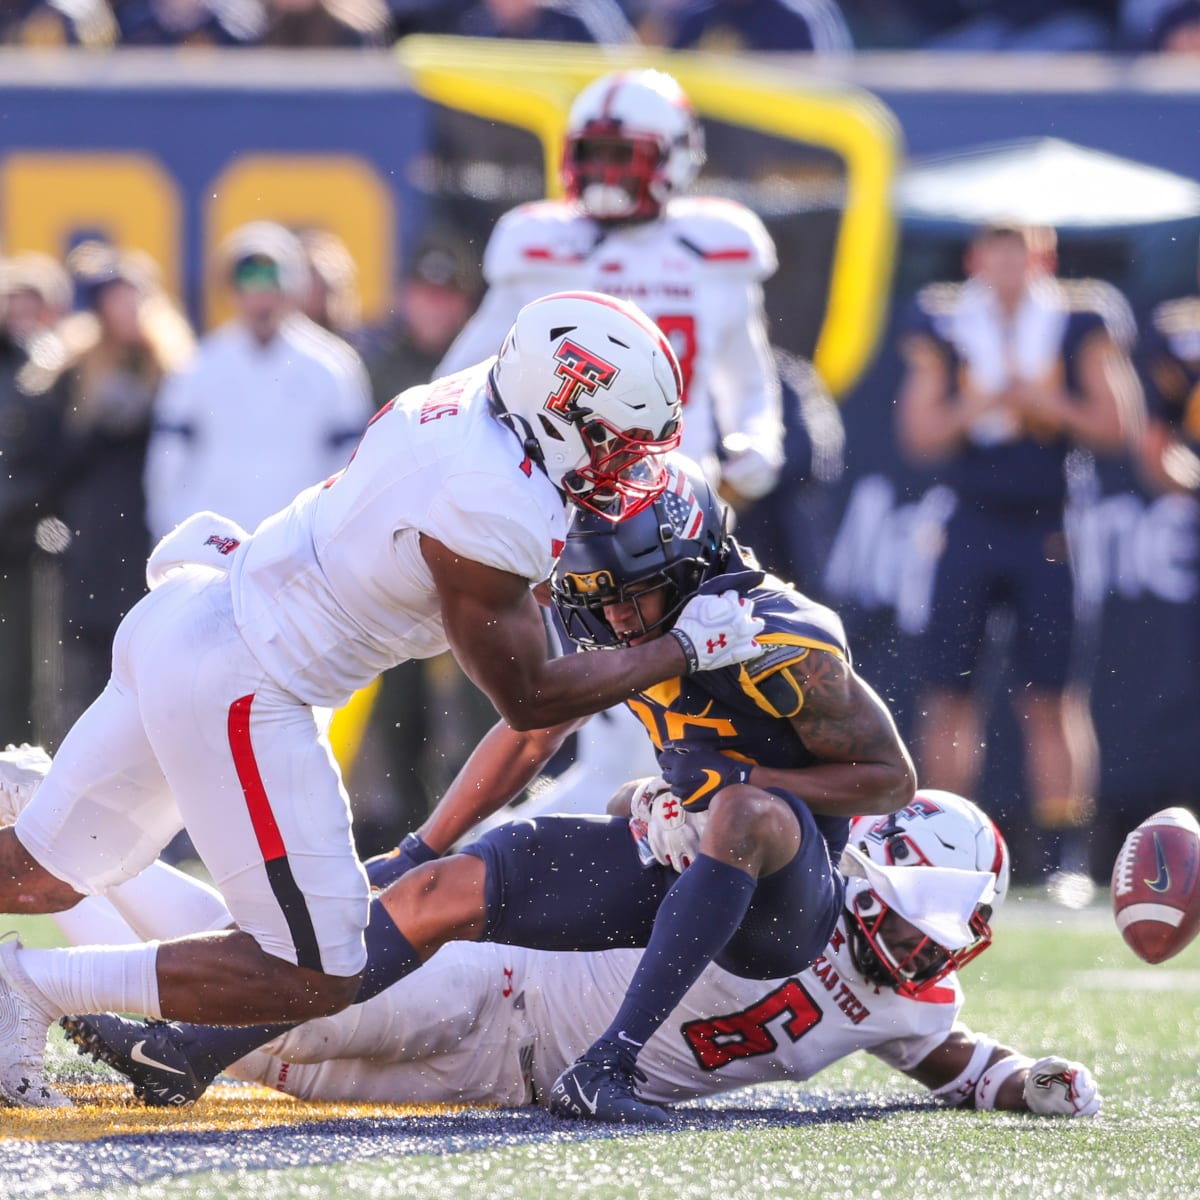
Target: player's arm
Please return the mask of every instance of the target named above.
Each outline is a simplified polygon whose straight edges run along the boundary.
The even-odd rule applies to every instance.
[[[927,334],[915,333],[906,338],[901,347],[907,368],[898,394],[896,426],[900,449],[910,461],[918,465],[937,463],[957,453],[965,441],[970,427],[996,400],[971,391],[956,396],[948,361],[932,337]]]
[[[541,729],[608,708],[653,685],[697,669],[712,669],[751,657],[759,650],[753,638],[763,628],[747,602],[733,594],[693,597],[669,635],[632,647],[613,648],[596,654],[572,654],[550,660],[546,652],[544,626],[528,581],[514,574],[461,557],[438,540],[423,534],[420,545],[437,589],[446,636],[458,662],[471,680],[486,694],[507,724],[517,731]],[[688,628],[696,635],[688,640]]]
[[[820,763],[800,769],[782,769],[755,765],[748,781],[761,788],[780,787],[801,796],[815,813],[842,816],[890,813],[905,806],[912,798],[916,780],[912,759],[884,702],[842,657],[829,651],[812,649],[785,668],[800,707],[788,718],[794,730]]]
[[[720,349],[715,356],[711,384],[714,409],[726,456],[722,466],[723,483],[738,496],[752,501],[768,493],[776,482],[783,463],[783,421],[780,383],[767,336],[762,287],[756,282],[742,285],[736,318],[728,322]],[[739,285],[731,282],[727,293],[736,294]]]
[[[541,772],[568,735],[586,722],[586,717],[543,729],[517,731],[502,720],[492,727],[473,751],[417,834],[430,850],[440,856],[481,821],[518,797]]]
[[[944,1042],[906,1073],[931,1090],[939,1100],[956,1107],[1034,1112],[1040,1115],[1091,1116],[1099,1110],[1102,1101],[1095,1081],[1086,1066],[1055,1055],[1034,1060],[983,1035],[978,1035],[958,1024]]]
[[[1017,385],[1011,390],[1010,399],[1034,432],[1061,433],[1073,442],[1098,451],[1119,451],[1127,446],[1140,427],[1144,405],[1141,387],[1131,361],[1102,326],[1098,326],[1085,336],[1078,350],[1076,368],[1079,391],[1074,396],[1057,386],[1025,383]]]
[[[1138,444],[1138,461],[1145,479],[1156,492],[1165,493],[1179,492],[1194,494],[1200,492],[1200,458],[1178,435],[1171,425],[1161,419],[1151,418],[1147,423]]]

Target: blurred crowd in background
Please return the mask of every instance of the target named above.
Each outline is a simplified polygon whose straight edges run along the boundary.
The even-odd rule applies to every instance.
[[[1200,0],[4,0],[0,5],[0,42],[23,46],[79,45],[101,50],[119,46],[355,48],[384,46],[412,34],[428,34],[620,45],[634,44],[721,52],[792,51],[831,54],[876,50],[1112,52],[1200,52]]]

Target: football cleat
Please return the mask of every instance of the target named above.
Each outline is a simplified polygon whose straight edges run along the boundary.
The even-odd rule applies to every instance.
[[[60,1024],[81,1055],[91,1055],[93,1060],[103,1062],[128,1078],[132,1083],[135,1096],[151,1107],[187,1107],[200,1098],[215,1077],[198,1073],[191,1062],[179,1031],[171,1022],[158,1020],[140,1021],[105,1013],[62,1017]]]
[[[568,1119],[584,1119],[617,1123],[668,1123],[671,1117],[665,1107],[642,1100],[636,1093],[636,1082],[645,1080],[645,1076],[622,1051],[598,1044],[563,1072],[554,1083],[548,1097],[548,1110],[555,1116]]]
[[[50,769],[51,758],[43,748],[23,743],[19,746],[9,744],[0,754],[0,826],[14,824]]]
[[[45,1082],[43,1071],[46,1035],[55,1015],[37,987],[29,978],[17,958],[20,942],[15,933],[7,933],[0,942],[0,1103],[18,1107],[58,1108],[72,1106],[70,1100]]]

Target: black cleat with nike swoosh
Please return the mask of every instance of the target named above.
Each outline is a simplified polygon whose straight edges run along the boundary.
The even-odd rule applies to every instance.
[[[551,1088],[547,1105],[550,1112],[558,1117],[619,1123],[658,1124],[669,1123],[671,1118],[667,1108],[640,1099],[636,1093],[636,1082],[647,1077],[636,1066],[632,1057],[613,1043],[599,1042],[562,1073]]]
[[[59,1023],[81,1054],[105,1063],[127,1077],[133,1084],[134,1094],[149,1107],[182,1107],[190,1105],[202,1096],[213,1079],[197,1073],[175,1027],[168,1021],[140,1021],[105,1013],[62,1017]]]

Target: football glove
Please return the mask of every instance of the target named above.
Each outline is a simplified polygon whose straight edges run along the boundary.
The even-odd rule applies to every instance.
[[[762,572],[751,571],[710,579],[686,604],[669,633],[679,642],[687,661],[687,673],[719,669],[754,658],[762,651],[755,637],[764,630],[765,621],[754,616],[752,602],[738,591],[748,591],[763,579]]]
[[[662,777],[675,795],[689,811],[704,811],[716,793],[726,786],[748,782],[754,764],[733,759],[718,751],[705,747],[666,741],[658,757]]]
[[[1086,1066],[1052,1054],[1038,1060],[1028,1069],[1024,1084],[1024,1097],[1026,1105],[1031,1112],[1047,1116],[1082,1117],[1095,1115],[1100,1109],[1102,1100],[1096,1081]]]
[[[672,793],[661,776],[643,780],[632,799],[630,826],[641,857],[646,866],[655,861],[680,873],[694,861],[699,851],[699,844],[708,818],[705,812],[687,812]]]
[[[722,443],[726,454],[720,465],[722,481],[745,500],[754,501],[768,494],[776,485],[779,474],[779,464],[771,461],[744,435],[734,434],[726,437]]]

